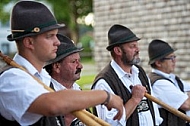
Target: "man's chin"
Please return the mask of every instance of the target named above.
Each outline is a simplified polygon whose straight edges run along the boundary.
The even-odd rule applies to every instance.
[[[56,58],[56,54],[52,54],[50,58],[50,60],[52,60]]]
[[[140,63],[140,58],[135,58],[135,59],[131,61],[131,65],[138,65],[136,64]]]

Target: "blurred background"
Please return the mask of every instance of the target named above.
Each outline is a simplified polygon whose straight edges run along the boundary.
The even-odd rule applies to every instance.
[[[61,32],[66,35],[73,40],[74,40],[75,44],[80,47],[82,47],[85,49],[80,53],[83,64],[84,67],[81,79],[79,83],[82,87],[84,84],[84,88],[90,89],[89,88],[88,84],[91,84],[96,72],[95,65],[94,67],[93,50],[94,46],[93,27],[94,24],[93,15],[92,0],[57,0],[59,1],[51,0],[39,0],[39,2],[41,2],[48,6],[48,7],[52,12],[55,16],[59,23],[63,23],[67,26],[59,30]],[[18,0],[0,0],[0,49],[3,53],[4,54],[13,57],[16,51],[16,47],[14,42],[11,42],[7,41],[6,36],[11,33],[10,32],[10,16],[11,10],[14,5]]]
[[[144,68],[147,73],[150,72],[150,66],[148,66],[148,55],[147,50],[148,44],[151,40],[156,39],[161,39],[169,43],[172,47],[177,49],[176,53],[177,57],[177,65],[175,71],[177,75],[186,80],[190,80],[189,76],[190,76],[190,6],[190,0],[118,0],[60,0],[38,0],[47,5],[54,14],[57,19],[59,23],[63,23],[67,26],[59,31],[66,35],[74,40],[76,45],[85,49],[81,53],[81,57],[84,68],[82,72],[81,78],[78,82],[82,87],[84,89],[89,89],[90,86],[96,74],[109,62],[111,58],[109,53],[106,49],[108,43],[107,36],[107,32],[113,24],[119,24],[124,25],[131,29],[137,36],[141,38],[139,42],[140,54],[141,61],[140,65]],[[14,42],[8,42],[6,38],[9,33],[10,35],[10,21],[9,19],[12,6],[19,0],[0,0],[0,49],[3,53],[12,57],[16,51],[16,47]]]
[[[62,29],[60,29],[63,34],[65,34],[72,39],[73,39],[77,46],[83,46],[85,50],[81,54],[85,56],[83,57],[87,57],[91,58],[92,56],[92,51],[94,43],[93,36],[93,17],[92,4],[92,0],[61,0],[57,1],[53,0],[37,0],[47,5],[54,15],[59,23],[63,23],[67,26]],[[0,26],[1,30],[0,35],[0,49],[1,49],[3,53],[10,55],[16,52],[16,49],[14,44],[7,41],[6,38],[7,35],[10,34],[10,16],[11,10],[13,6],[18,0],[0,0]]]

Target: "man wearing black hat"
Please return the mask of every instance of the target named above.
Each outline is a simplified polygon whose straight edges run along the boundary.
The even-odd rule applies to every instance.
[[[58,51],[55,53],[57,54],[56,58],[48,62],[46,66],[45,67],[46,71],[49,73],[52,78],[51,82],[52,82],[55,91],[57,91],[62,90],[66,88],[67,89],[81,90],[80,86],[75,81],[80,79],[80,74],[83,67],[80,61],[80,57],[79,52],[83,50],[83,48],[77,48],[74,44],[74,42],[67,37],[63,35],[59,34],[57,34],[57,37],[61,43],[58,47]],[[76,125],[82,126],[82,122],[74,117],[73,115],[69,114],[68,115],[64,115],[64,119],[66,126],[78,126]]]
[[[156,39],[152,41],[151,41],[148,47],[149,60],[149,64],[152,68],[152,72],[149,75],[150,81],[151,79],[152,88],[155,93],[155,97],[156,97],[165,103],[175,108],[184,113],[186,111],[190,110],[190,99],[188,96],[185,92],[190,90],[190,84],[186,82],[181,80],[180,78],[173,74],[175,68],[176,60],[176,56],[174,52],[175,51],[167,42],[160,40]],[[164,109],[160,106],[159,109],[161,116],[163,119],[161,126],[185,126],[185,120],[183,120],[168,111]]]
[[[103,105],[99,105],[94,108],[94,112],[101,118],[106,121],[115,126],[125,126],[123,125],[132,126],[152,126],[159,125],[162,120],[159,116],[158,110],[156,108],[155,104],[154,104],[146,98],[144,96],[145,92],[152,93],[150,89],[149,82],[147,77],[144,71],[140,66],[136,65],[139,61],[139,50],[137,41],[140,40],[131,30],[124,26],[116,24],[111,27],[108,32],[108,36],[109,44],[107,50],[111,52],[112,60],[97,76],[91,89],[99,89],[106,90],[111,93],[119,95],[123,99],[124,103],[125,110],[121,120],[117,121],[112,119],[112,117],[117,111],[113,109],[109,112]]]
[[[1,71],[0,80],[0,126],[18,126],[22,125],[47,126],[63,126],[62,120],[57,116],[66,114],[77,110],[81,110],[95,105],[103,103],[109,108],[116,108],[118,112],[115,119],[121,119],[123,107],[121,98],[115,95],[112,95],[105,91],[86,91],[64,90],[59,91],[55,92],[51,92],[45,87],[50,85],[51,78],[48,74],[43,68],[46,62],[55,58],[56,56],[57,49],[60,44],[60,42],[57,38],[58,29],[64,26],[58,24],[52,13],[50,11],[46,6],[38,2],[32,1],[19,1],[14,5],[11,16],[11,28],[12,34],[8,35],[7,39],[10,41],[15,41],[17,46],[18,51],[14,57],[13,61],[19,65],[19,68],[10,68],[5,71]],[[20,69],[20,66],[26,70]]]

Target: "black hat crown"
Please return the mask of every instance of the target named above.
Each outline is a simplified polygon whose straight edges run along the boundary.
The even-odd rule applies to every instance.
[[[38,2],[32,1],[18,1],[13,8],[11,16],[11,28],[12,34],[7,36],[7,39],[10,41],[16,40],[27,36],[31,36],[35,35],[40,34],[47,31],[60,28],[64,26],[57,23],[57,21],[54,16],[47,7],[43,4]]]
[[[156,61],[161,59],[174,52],[175,51],[168,43],[158,39],[154,39],[156,40],[152,40],[149,44],[148,49],[149,60],[149,64],[152,64]]]
[[[56,58],[48,62],[47,65],[54,63],[74,53],[79,52],[83,50],[83,48],[77,48],[72,40],[66,36],[59,34],[57,34],[57,37],[61,43],[58,47],[58,49],[56,53],[57,54]]]
[[[108,45],[106,49],[109,51],[112,50],[113,47],[121,44],[129,42],[136,41],[140,40],[130,29],[124,26],[117,24],[114,25],[109,29],[108,34],[108,41],[109,41]]]

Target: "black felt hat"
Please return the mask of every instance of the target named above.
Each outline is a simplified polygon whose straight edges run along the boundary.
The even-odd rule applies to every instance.
[[[72,40],[65,36],[60,34],[57,34],[57,36],[59,40],[61,43],[58,47],[58,49],[56,53],[57,55],[55,59],[49,61],[47,64],[48,65],[56,62],[74,53],[79,52],[83,50],[83,48],[77,48]]]
[[[107,48],[106,48],[108,51],[112,50],[113,47],[124,43],[136,41],[140,40],[140,38],[139,38],[128,28],[124,26],[117,24],[114,25],[109,29],[108,34],[108,40],[109,42]]]
[[[8,35],[7,38],[9,41],[13,41],[27,36],[31,36],[43,33],[47,31],[60,28],[64,26],[64,24],[58,24],[57,21],[54,16],[47,7],[43,4],[38,2],[32,1],[20,1],[16,3],[13,8],[10,20],[11,20],[11,30],[12,34]]]
[[[161,59],[174,52],[176,49],[173,49],[168,43],[161,40],[155,39],[156,40],[152,40],[149,44],[148,49],[149,60],[149,64],[152,64],[156,61]]]

